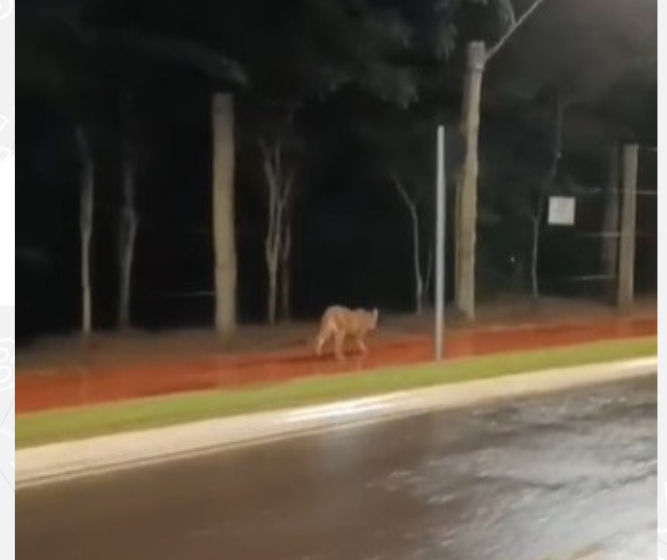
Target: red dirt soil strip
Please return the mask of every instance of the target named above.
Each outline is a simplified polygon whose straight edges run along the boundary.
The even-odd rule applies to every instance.
[[[16,385],[16,405],[18,414],[61,408],[113,402],[136,398],[210,389],[247,387],[321,375],[332,375],[370,369],[381,366],[402,365],[427,362],[432,358],[432,340],[426,336],[412,336],[389,342],[370,343],[371,351],[367,357],[351,356],[342,366],[328,356],[319,359],[313,356],[311,349],[306,347],[260,354],[233,355],[209,354],[169,363],[146,365],[120,365],[95,368],[79,367],[59,372],[55,375],[19,375]],[[576,324],[547,325],[498,330],[474,331],[454,331],[446,334],[445,347],[446,359],[565,346],[597,341],[652,336],[657,333],[657,317],[593,321]]]

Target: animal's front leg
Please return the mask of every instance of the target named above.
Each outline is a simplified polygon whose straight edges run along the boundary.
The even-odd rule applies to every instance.
[[[335,348],[336,358],[341,362],[345,360],[345,357],[343,352],[343,348],[345,340],[345,333],[341,331],[336,333],[335,340]]]
[[[364,355],[368,353],[368,349],[364,341],[364,337],[362,336],[358,336],[356,340],[357,340],[357,346],[360,352]]]

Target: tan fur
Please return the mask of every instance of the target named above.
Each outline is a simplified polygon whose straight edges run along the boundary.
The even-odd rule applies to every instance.
[[[336,358],[340,360],[344,360],[343,347],[346,338],[351,336],[355,339],[358,349],[365,355],[368,351],[364,341],[367,333],[376,329],[378,318],[378,309],[370,311],[360,309],[354,310],[341,306],[329,306],[322,316],[320,328],[316,341],[315,350],[317,355],[321,356],[323,347],[330,338],[334,338]]]

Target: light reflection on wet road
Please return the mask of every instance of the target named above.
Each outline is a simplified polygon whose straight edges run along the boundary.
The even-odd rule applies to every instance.
[[[629,560],[655,558],[657,433],[656,418],[656,376],[632,382],[340,430],[325,434],[233,451],[96,478],[19,491],[16,499],[18,560],[228,560],[555,560],[592,549],[599,552],[590,559]]]

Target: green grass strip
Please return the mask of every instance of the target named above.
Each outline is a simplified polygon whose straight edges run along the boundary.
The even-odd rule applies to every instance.
[[[166,426],[206,419],[322,403],[412,389],[538,370],[599,363],[657,355],[657,338],[650,338],[608,341],[558,349],[505,354],[457,360],[438,365],[395,367],[361,373],[309,378],[251,389],[235,390],[216,390],[126,401],[115,403],[20,415],[16,419],[16,447],[20,448],[134,430]]]

